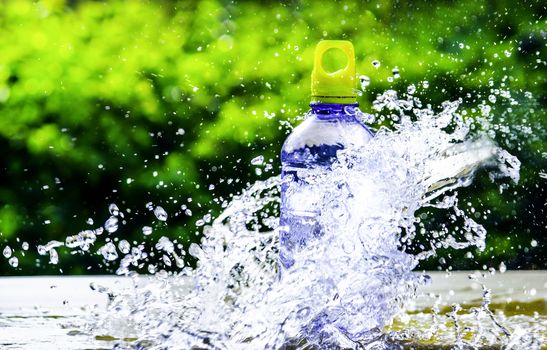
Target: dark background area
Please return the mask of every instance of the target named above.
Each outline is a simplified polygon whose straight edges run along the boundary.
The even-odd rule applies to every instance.
[[[418,89],[417,96],[433,106],[462,97],[469,117],[481,118],[480,105],[491,105],[494,120],[509,130],[492,135],[495,141],[522,161],[521,180],[517,185],[504,180],[493,183],[483,170],[471,186],[461,190],[460,201],[480,210],[491,210],[486,218],[476,219],[488,229],[487,248],[484,252],[440,250],[440,256],[422,263],[421,269],[467,269],[498,268],[501,262],[513,269],[546,269],[546,171],[547,167],[545,96],[545,4],[539,1],[414,1],[334,2],[118,1],[3,1],[0,5],[0,251],[8,245],[19,260],[18,268],[10,266],[7,259],[0,255],[0,275],[65,273],[74,274],[111,272],[96,254],[79,254],[60,248],[60,264],[50,264],[48,256],[39,256],[35,246],[102,226],[109,216],[108,205],[115,202],[126,217],[111,239],[126,239],[131,242],[154,242],[161,236],[171,237],[186,247],[200,238],[196,221],[221,210],[221,203],[253,182],[279,173],[279,149],[289,130],[286,123],[297,125],[296,117],[307,111],[313,50],[319,39],[350,39],[355,46],[358,73],[370,77],[371,83],[359,99],[362,110],[369,112],[375,96],[389,88],[404,94],[408,85],[429,81],[429,88]],[[158,221],[145,204],[161,205],[170,216],[166,222]],[[258,175],[250,160],[261,154],[272,167]],[[432,229],[443,216],[429,211]],[[150,237],[142,234],[144,224],[154,228]],[[519,103],[511,106],[505,90]],[[399,79],[392,79],[394,67],[400,71]],[[382,63],[378,69],[372,66],[374,59]],[[22,249],[23,242],[29,242],[30,250]],[[180,206],[191,208],[192,216]],[[497,96],[494,104],[488,96]]]

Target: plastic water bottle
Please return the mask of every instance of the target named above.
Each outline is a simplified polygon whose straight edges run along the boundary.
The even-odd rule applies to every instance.
[[[322,232],[319,221],[321,213],[320,202],[322,190],[313,182],[317,175],[329,171],[337,156],[337,152],[344,149],[358,149],[370,141],[373,135],[356,117],[355,110],[358,106],[355,87],[356,79],[354,49],[350,41],[326,40],[317,43],[311,87],[312,94],[311,109],[307,117],[288,137],[284,143],[281,154],[282,169],[280,237],[280,260],[282,268],[290,268],[294,263],[294,252],[299,249],[305,249],[307,243],[313,239],[320,239]],[[330,50],[339,50],[345,54],[347,61],[345,67],[330,73],[324,65],[324,56]]]

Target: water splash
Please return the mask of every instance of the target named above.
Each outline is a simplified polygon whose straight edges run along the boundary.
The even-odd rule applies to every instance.
[[[388,340],[381,330],[414,294],[417,287],[429,281],[428,276],[412,272],[419,262],[435,255],[438,249],[485,248],[486,230],[460,207],[457,189],[469,185],[480,168],[486,168],[492,180],[506,177],[517,183],[519,179],[520,161],[491,141],[491,110],[481,110],[483,119],[466,118],[466,109],[460,112],[463,100],[444,102],[437,111],[415,98],[416,86],[411,84],[401,99],[395,90],[384,91],[373,103],[374,114],[363,113],[355,107],[345,110],[366,122],[376,121],[393,127],[379,127],[375,138],[362,150],[340,152],[331,172],[311,174],[318,190],[316,199],[322,207],[320,221],[325,234],[298,252],[297,262],[289,272],[280,274],[277,267],[278,253],[278,216],[280,177],[275,177],[255,183],[223,206],[225,210],[213,221],[209,213],[195,223],[204,231],[200,244],[192,244],[186,252],[180,244],[163,236],[151,247],[141,243],[115,239],[103,234],[103,227],[84,231],[66,238],[65,242],[53,241],[38,247],[40,255],[50,255],[50,262],[55,265],[59,259],[55,249],[63,247],[83,253],[95,250],[109,266],[119,260],[117,274],[130,276],[134,282],[133,288],[115,291],[93,286],[94,290],[109,294],[110,303],[107,310],[96,310],[89,322],[89,333],[135,339],[128,343],[120,342],[119,348],[140,344],[150,349],[173,347],[179,348],[242,349],[277,349],[289,343],[297,347],[337,348],[376,347]],[[447,212],[447,221],[436,231],[428,232],[417,213],[425,208]],[[104,228],[108,233],[117,232],[123,214],[115,204],[111,204]],[[461,318],[456,305],[450,316],[453,321],[455,342],[463,345]],[[517,331],[511,332],[503,332],[504,345],[530,339]],[[149,202],[146,206],[161,223],[168,219],[167,211]],[[475,314],[504,326],[495,319],[485,303]],[[427,246],[417,243],[416,238],[428,234]],[[264,164],[264,158],[260,155],[251,161],[254,166]],[[153,230],[151,226],[142,226],[143,236],[149,236]],[[188,256],[196,260],[196,267],[187,266]],[[135,272],[144,270],[154,276],[143,277]],[[181,210],[191,217],[191,211],[183,204]],[[368,85],[370,80],[362,76],[362,84]],[[391,335],[390,339],[402,338],[402,334]],[[421,82],[421,88],[427,88],[428,82]]]
[[[377,98],[373,106],[377,112],[388,112],[387,117],[378,113],[373,119],[397,121],[393,129],[379,128],[375,137],[362,151],[341,151],[331,172],[314,174],[315,185],[322,190],[317,196],[322,208],[320,220],[325,234],[301,250],[292,269],[280,275],[277,266],[278,223],[276,211],[279,201],[279,176],[257,182],[237,196],[211,224],[203,227],[202,243],[191,245],[187,253],[198,260],[195,269],[184,265],[184,251],[177,252],[173,242],[163,236],[155,246],[156,254],[161,253],[159,265],[150,264],[148,270],[156,273],[153,279],[138,277],[130,268],[142,265],[149,255],[144,246],[133,247],[122,259],[117,273],[131,275],[138,288],[118,292],[112,299],[107,312],[98,312],[93,321],[93,330],[121,337],[133,337],[153,348],[175,346],[185,348],[196,346],[215,349],[276,349],[291,342],[324,348],[333,346],[355,348],[360,345],[377,343],[383,327],[414,294],[417,286],[428,281],[429,277],[411,272],[421,260],[434,255],[437,249],[452,247],[458,249],[473,246],[484,250],[486,230],[458,207],[457,188],[469,185],[479,167],[490,167],[493,178],[504,176],[518,182],[519,164],[517,159],[498,147],[485,135],[471,135],[473,120],[464,118],[458,112],[461,101],[446,102],[436,114],[430,107],[422,108],[420,101],[409,92],[406,99],[399,99],[395,91],[388,90]],[[414,247],[414,241],[421,223],[415,213],[423,207],[432,207],[450,212],[451,221],[429,241],[430,246]],[[116,246],[107,243],[101,250],[109,261]],[[167,273],[175,260],[180,271],[173,275]],[[372,119],[357,109],[352,109],[362,119]],[[452,315],[457,325],[457,307]],[[164,210],[158,219],[168,218]]]

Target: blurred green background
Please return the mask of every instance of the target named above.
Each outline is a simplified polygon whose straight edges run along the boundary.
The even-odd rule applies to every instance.
[[[433,2],[427,1],[253,2],[203,1],[0,1],[0,251],[9,244],[20,264],[15,269],[0,255],[0,274],[99,273],[109,270],[96,255],[80,255],[61,249],[58,266],[37,255],[35,245],[101,226],[109,216],[108,205],[115,202],[125,214],[126,223],[113,235],[137,242],[152,242],[164,234],[185,246],[199,239],[200,228],[194,224],[205,215],[219,213],[222,202],[256,180],[279,173],[279,148],[297,117],[307,110],[314,44],[321,39],[350,39],[355,45],[359,73],[369,76],[372,82],[359,100],[363,110],[369,111],[376,94],[390,88],[404,93],[408,85],[428,81],[429,88],[419,89],[417,96],[437,107],[444,101],[473,96],[467,107],[470,116],[480,115],[478,105],[487,103],[493,88],[510,91],[518,105],[491,104],[494,115],[508,127],[510,137],[496,135],[495,140],[523,162],[521,183],[500,189],[509,182],[492,183],[482,172],[472,186],[461,191],[461,203],[491,212],[482,222],[489,231],[486,252],[440,250],[441,256],[424,262],[420,268],[480,269],[504,264],[509,268],[546,268],[545,173],[547,169],[545,94],[545,5],[540,1],[523,2],[470,0]],[[166,224],[156,220],[145,204],[161,205],[170,214]],[[262,154],[273,169],[251,165],[251,159]],[[143,237],[142,225],[154,226],[152,235]],[[402,77],[390,81],[396,67]],[[382,63],[376,70],[371,63],[374,59]],[[28,252],[22,249],[23,242],[31,243]]]

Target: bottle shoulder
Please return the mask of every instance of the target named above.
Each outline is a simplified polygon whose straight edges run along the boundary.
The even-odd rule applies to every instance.
[[[299,149],[324,146],[339,146],[340,148],[355,147],[359,147],[363,146],[373,138],[372,132],[364,125],[356,119],[339,119],[333,118],[325,120],[312,115],[295,128],[285,141],[282,148],[282,153],[290,153]]]

